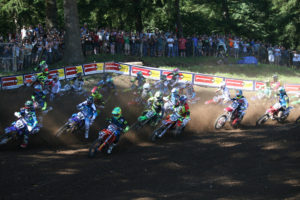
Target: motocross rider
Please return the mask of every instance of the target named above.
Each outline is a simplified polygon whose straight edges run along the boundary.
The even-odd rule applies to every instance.
[[[229,89],[227,88],[226,83],[224,80],[223,83],[222,81],[219,87],[215,92],[218,93],[220,91],[221,91],[221,95],[218,96],[218,100],[221,99],[223,99],[223,103],[225,104],[229,101],[231,100],[230,95]]]
[[[105,103],[103,99],[103,95],[100,93],[99,89],[100,88],[96,86],[92,89],[91,93],[92,92],[91,96],[93,97],[94,103],[97,109],[98,108],[104,108],[104,105]],[[99,114],[99,110],[97,110],[98,115]]]
[[[38,103],[40,106],[42,110],[42,111],[46,111],[47,107],[46,96],[44,92],[43,81],[43,77],[38,77],[36,81],[34,82],[32,86],[33,86],[34,90],[32,97],[32,100],[38,102]]]
[[[153,96],[151,89],[151,87],[149,83],[145,83],[143,86],[142,95],[141,93],[141,98],[144,100],[148,99],[148,98]]]
[[[92,124],[97,116],[97,113],[96,108],[94,104],[93,97],[91,96],[87,98],[87,100],[77,105],[77,109],[81,110],[85,117],[85,138],[88,139],[89,133],[89,129]]]
[[[35,71],[41,71],[43,76],[46,76],[46,78],[49,74],[48,66],[46,62],[47,61],[42,60],[44,61],[41,61],[38,67],[34,68]]]
[[[18,118],[22,117],[25,120],[23,121],[26,125],[26,128],[23,137],[23,141],[21,145],[19,146],[22,148],[26,148],[28,144],[29,136],[29,134],[33,134],[33,131],[37,132],[38,130],[37,126],[38,124],[38,123],[35,112],[34,113],[33,102],[31,101],[26,101],[25,103],[25,107],[21,108],[20,111],[21,112],[16,112],[15,115],[19,117]]]
[[[137,88],[138,90],[142,90],[142,88],[146,81],[146,79],[143,75],[141,71],[139,71],[138,73],[137,71],[137,76],[131,80],[132,84],[132,88],[134,86],[136,81],[137,81]]]
[[[115,107],[112,111],[112,116],[108,121],[108,122],[113,124],[117,126],[118,128],[115,133],[116,139],[109,147],[107,151],[108,154],[112,154],[111,153],[113,149],[117,144],[119,140],[120,136],[122,133],[126,133],[129,129],[129,126],[127,122],[122,115],[122,111],[120,107]]]
[[[231,100],[234,100],[232,101],[237,100],[238,104],[239,104],[237,110],[238,108],[238,113],[239,119],[237,120],[241,121],[243,118],[248,107],[248,103],[247,99],[243,96],[243,94],[242,90],[237,90],[236,92],[236,96]]]
[[[60,92],[61,86],[61,84],[59,80],[57,75],[54,75],[53,77],[53,81],[51,83],[51,88],[50,101],[53,101],[56,95]]]
[[[154,121],[153,126],[156,126],[158,123],[162,118],[164,114],[164,105],[163,96],[161,92],[159,91],[157,91],[154,96],[149,98],[147,101],[148,106],[152,109],[151,110],[155,111],[156,114],[157,112],[156,119]],[[142,114],[144,115],[149,111],[147,110]]]
[[[281,84],[278,80],[278,74],[277,76],[276,74],[272,76],[273,80],[272,85],[271,83],[271,88],[275,91],[277,91],[281,85]]]
[[[195,99],[196,97],[196,93],[194,89],[193,84],[191,82],[187,82],[186,85],[186,95],[189,101],[190,99],[191,101]]]
[[[113,81],[113,79],[111,75],[107,73],[105,73],[103,79],[104,83],[103,87],[104,86],[108,87],[106,88],[113,91],[111,92],[116,95],[117,94],[115,90],[116,90],[116,87]]]
[[[178,123],[180,130],[184,130],[183,129],[187,124],[190,120],[190,114],[189,105],[187,103],[187,97],[185,95],[181,95],[183,96],[180,96],[179,101],[177,101],[177,103],[174,107],[174,112],[177,112],[181,117],[179,118],[177,123]]]
[[[168,96],[163,98],[163,99],[166,103],[164,105],[164,109],[166,112],[172,110],[173,110],[173,106],[176,105],[176,104],[180,97],[179,93],[179,89],[178,88],[174,88],[171,90],[171,94]]]
[[[154,88],[159,89],[160,92],[161,90],[162,94],[166,95],[170,92],[169,91],[168,85],[169,83],[167,79],[167,76],[163,74],[163,76],[162,74],[159,81],[158,79],[158,81],[154,83]]]
[[[281,87],[278,89],[279,93],[280,94],[276,94],[279,96],[279,102],[281,106],[280,110],[285,111],[289,106],[289,98],[286,92],[284,87]],[[282,115],[282,112],[278,113],[281,115]],[[271,117],[274,118],[274,116]],[[277,116],[280,117],[282,116]]]
[[[82,88],[84,84],[84,80],[82,76],[82,73],[80,72],[76,74],[76,77],[71,80],[71,84],[72,82],[71,86],[75,92],[79,92],[82,91]]]
[[[173,87],[179,82],[180,78],[179,70],[180,69],[176,68],[172,70],[173,71],[166,76],[172,76],[172,77],[171,81],[170,86]]]

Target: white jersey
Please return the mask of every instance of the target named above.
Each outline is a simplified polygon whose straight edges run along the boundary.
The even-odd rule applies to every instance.
[[[59,80],[56,81],[58,82],[54,82],[54,80],[52,84],[51,92],[55,94],[59,93],[61,88],[61,85]]]

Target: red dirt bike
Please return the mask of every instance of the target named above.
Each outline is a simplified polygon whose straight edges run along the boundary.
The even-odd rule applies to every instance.
[[[280,123],[282,123],[286,120],[289,115],[290,112],[293,107],[288,107],[287,109],[283,110],[281,105],[279,104],[281,103],[277,103],[275,104],[269,108],[267,110],[264,115],[263,115],[257,120],[256,125],[257,126],[258,126],[263,124],[270,119],[275,120],[276,120]]]
[[[179,135],[182,131],[183,130],[180,123],[178,119],[181,117],[177,112],[172,113],[174,114],[169,115],[163,120],[161,125],[158,129],[154,130],[154,131],[151,136],[151,141],[156,141],[156,139],[161,138],[169,129],[173,129],[173,133],[175,136]]]
[[[100,131],[99,133],[99,137],[94,141],[89,149],[88,157],[93,157],[95,156],[97,152],[107,152],[108,147],[115,141],[116,137],[114,133],[118,130],[118,127],[116,125],[112,124],[110,124],[107,128]]]
[[[237,128],[240,123],[239,116],[238,107],[239,109],[239,100],[233,100],[232,104],[224,109],[225,113],[224,113],[220,116],[219,116],[215,122],[215,129],[218,129],[216,130],[223,128],[227,121],[229,121],[231,126],[234,128]]]

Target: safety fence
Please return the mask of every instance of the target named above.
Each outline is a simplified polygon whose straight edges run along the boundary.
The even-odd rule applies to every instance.
[[[94,63],[80,65],[76,66],[71,66],[55,69],[49,71],[49,76],[50,80],[54,73],[58,75],[60,80],[70,79],[75,77],[77,73],[81,72],[85,76],[96,74],[107,73],[114,73],[131,76],[136,76],[137,72],[141,71],[145,77],[150,79],[159,80],[162,75],[167,75],[172,72],[169,70],[156,68],[122,63],[112,62],[98,62]],[[210,75],[206,74],[195,73],[180,71],[180,82],[190,82],[195,85],[209,87],[219,87],[221,82],[225,81],[228,88],[233,89],[240,89],[250,91],[256,91],[266,84],[260,81],[248,80],[236,79],[217,76]],[[31,82],[33,77],[40,73],[33,73],[29,74],[16,75],[12,76],[0,77],[1,85],[1,89],[4,90],[17,88]],[[285,89],[289,92],[297,93],[300,92],[300,84],[285,84]],[[171,79],[171,76],[167,76],[168,79]]]

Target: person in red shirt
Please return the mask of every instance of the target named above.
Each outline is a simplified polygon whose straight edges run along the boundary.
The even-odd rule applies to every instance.
[[[179,49],[180,55],[181,57],[185,57],[186,55],[186,44],[187,40],[182,36],[181,36],[178,41],[179,45]]]

